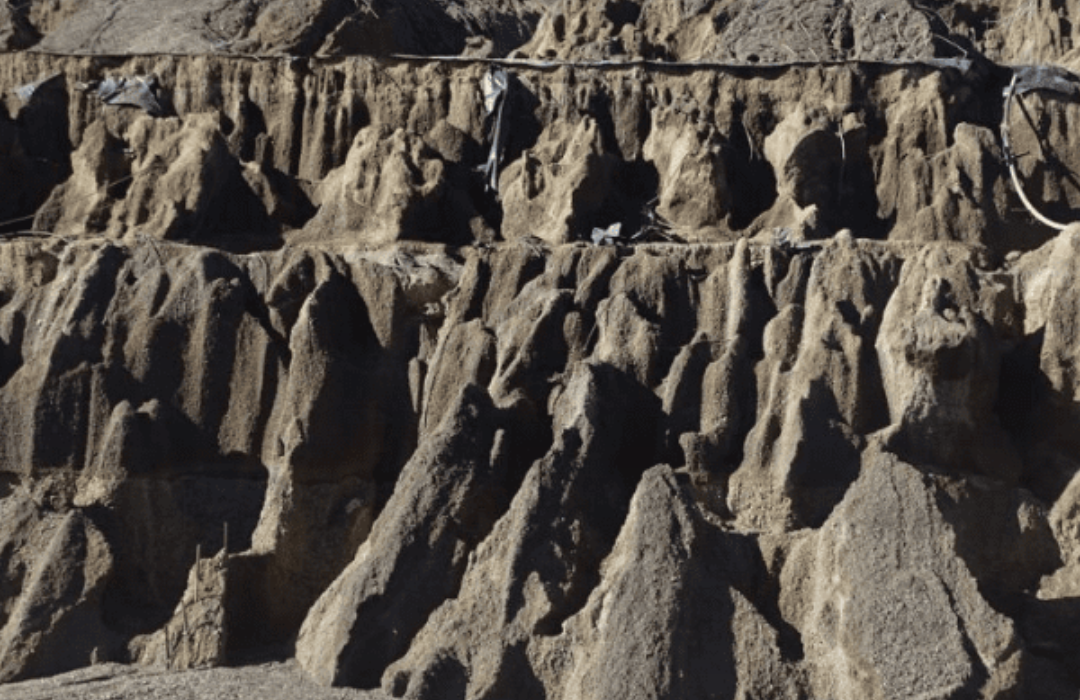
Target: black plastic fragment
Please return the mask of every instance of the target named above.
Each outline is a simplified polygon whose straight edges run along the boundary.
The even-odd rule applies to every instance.
[[[486,162],[482,169],[485,177],[485,187],[489,190],[498,192],[498,173],[505,137],[503,126],[504,109],[509,85],[509,75],[505,70],[498,68],[492,68],[484,77],[482,81],[485,111],[488,116],[494,114],[493,131],[491,141],[491,148]]]
[[[165,116],[165,110],[158,98],[157,92],[159,87],[157,77],[153,75],[130,77],[110,77],[82,85],[83,89],[91,92],[105,104],[113,106],[134,106],[140,108],[150,115],[156,117]]]

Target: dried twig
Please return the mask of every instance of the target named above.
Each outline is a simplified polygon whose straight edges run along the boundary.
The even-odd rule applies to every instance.
[[[811,35],[803,23],[800,16],[796,15],[795,20],[798,25],[805,35],[807,40],[807,49],[814,58],[815,61],[820,62],[821,59],[812,47],[813,39]]]
[[[952,32],[952,29],[939,12],[932,8],[918,3],[913,3],[913,7],[917,10],[936,17],[942,24]]]
[[[1035,0],[1029,0],[1017,6],[1014,10],[998,20],[986,20],[986,24],[992,24],[1000,27],[1007,31],[1011,30],[1013,24],[1020,20],[1029,21],[1036,17],[1037,9]]]

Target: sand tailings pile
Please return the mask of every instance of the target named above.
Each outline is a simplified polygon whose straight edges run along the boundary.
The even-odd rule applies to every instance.
[[[274,698],[248,671],[189,672],[265,659],[282,692],[422,699],[751,698],[767,699],[1078,698],[1080,689],[1080,231],[1080,80],[1070,70],[1080,3],[879,1],[329,2],[64,3],[0,5],[0,320],[0,696],[40,698],[59,688],[133,698],[171,677],[184,697],[215,697],[209,677]]]

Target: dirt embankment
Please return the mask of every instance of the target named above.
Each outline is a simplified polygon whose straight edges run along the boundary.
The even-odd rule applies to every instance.
[[[85,680],[103,693],[137,693],[159,682],[116,664],[178,670],[288,656],[273,672],[392,697],[434,698],[1067,698],[1080,696],[1080,389],[1076,373],[1080,226],[1057,230],[1036,222],[1014,187],[998,126],[1009,119],[1017,175],[1032,206],[1057,221],[1080,220],[1079,158],[1071,2],[634,2],[270,2],[236,3],[37,3],[0,7],[0,48],[0,61],[0,495],[0,683],[0,695],[37,697]],[[1055,63],[1059,72],[1031,77],[1005,115],[1002,92],[1022,62]],[[82,675],[17,683],[106,662]],[[395,54],[466,54],[451,62]]]

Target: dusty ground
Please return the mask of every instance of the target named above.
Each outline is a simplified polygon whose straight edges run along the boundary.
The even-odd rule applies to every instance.
[[[325,688],[314,683],[291,661],[254,664],[238,668],[217,668],[183,671],[171,671],[110,663],[93,666],[48,678],[7,684],[0,688],[0,697],[10,700],[50,700],[61,697],[76,700],[133,700],[137,698],[160,698],[164,700],[294,700],[301,698],[316,700],[383,700],[386,696],[379,691],[365,691]]]

